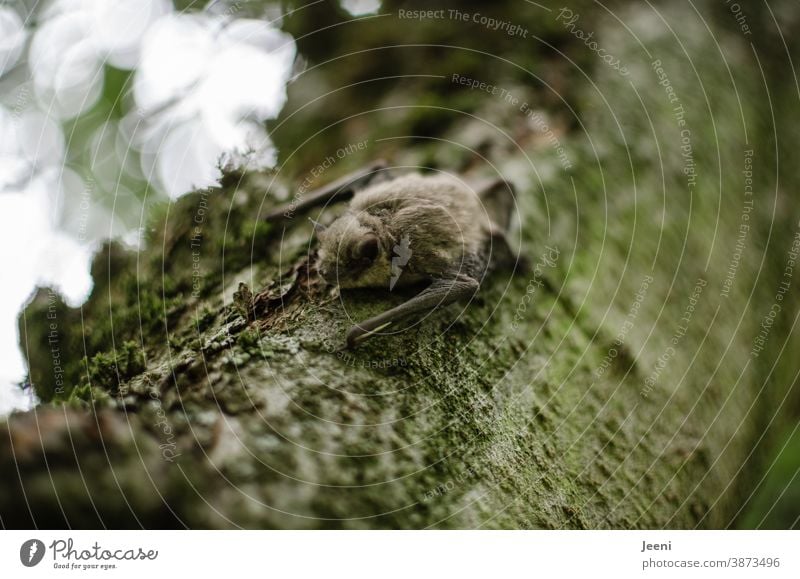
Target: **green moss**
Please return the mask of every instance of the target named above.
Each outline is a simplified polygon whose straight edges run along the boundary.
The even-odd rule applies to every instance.
[[[203,332],[210,328],[218,314],[217,312],[207,305],[205,305],[200,309],[198,310],[195,320],[196,327],[198,332]]]
[[[261,338],[260,331],[255,327],[244,331],[238,336],[237,345],[245,351],[254,354],[259,352],[259,342]]]
[[[88,385],[105,388],[112,394],[119,392],[119,388],[122,383],[142,372],[146,369],[144,352],[136,342],[126,341],[118,349],[107,352],[100,352],[87,361],[88,375]],[[85,388],[81,391],[86,393]]]

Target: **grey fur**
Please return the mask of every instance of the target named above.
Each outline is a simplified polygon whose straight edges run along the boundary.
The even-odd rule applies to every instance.
[[[467,298],[474,293],[497,254],[507,263],[514,258],[505,236],[513,208],[513,187],[503,180],[494,180],[475,191],[457,178],[443,174],[428,176],[409,174],[391,180],[364,186],[371,178],[382,173],[383,164],[376,164],[366,171],[360,171],[337,182],[337,187],[327,187],[309,196],[303,206],[329,202],[339,197],[353,195],[348,210],[327,228],[318,230],[319,246],[317,268],[324,280],[341,288],[388,288],[427,281],[431,284],[408,302],[354,326],[347,334],[347,345],[351,346],[398,319]],[[393,251],[405,237],[404,245],[409,249],[407,259],[398,278],[397,259],[392,269]],[[283,214],[279,209],[272,216]]]

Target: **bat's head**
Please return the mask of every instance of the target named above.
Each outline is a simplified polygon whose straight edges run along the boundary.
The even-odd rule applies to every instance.
[[[377,217],[366,213],[354,214],[348,213],[334,221],[329,227],[316,231],[320,242],[318,254],[317,270],[326,282],[344,288],[387,287],[391,276],[391,265],[389,255],[391,245],[382,223]]]

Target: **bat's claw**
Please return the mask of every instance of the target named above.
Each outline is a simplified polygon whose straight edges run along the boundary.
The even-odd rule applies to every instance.
[[[357,326],[353,326],[348,332],[346,336],[346,342],[343,350],[353,349],[357,344],[358,338],[360,335],[360,330]]]

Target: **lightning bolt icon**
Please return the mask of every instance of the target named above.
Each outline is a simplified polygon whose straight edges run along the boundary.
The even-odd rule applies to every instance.
[[[30,563],[33,559],[38,550],[38,544],[35,542],[33,542],[30,547],[29,554],[29,561]]]

